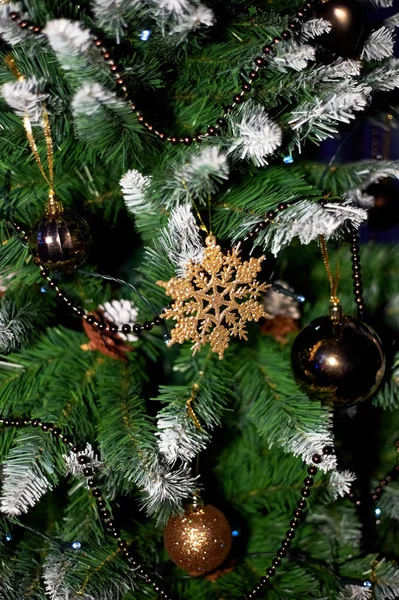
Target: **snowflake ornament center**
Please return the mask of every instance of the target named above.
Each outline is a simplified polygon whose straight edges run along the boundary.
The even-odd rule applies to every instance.
[[[177,322],[172,330],[169,345],[177,343],[181,344],[190,339],[193,343],[193,355],[208,342],[221,360],[228,346],[230,337],[234,336],[246,340],[247,336],[246,323],[268,316],[262,305],[256,300],[270,286],[257,281],[257,275],[261,270],[261,264],[265,257],[253,258],[248,261],[241,261],[239,244],[226,254],[223,253],[214,236],[210,235],[206,238],[203,260],[199,263],[191,262],[187,264],[185,276],[181,278],[175,277],[166,282],[159,281],[158,285],[165,288],[166,292],[174,301],[162,315]]]

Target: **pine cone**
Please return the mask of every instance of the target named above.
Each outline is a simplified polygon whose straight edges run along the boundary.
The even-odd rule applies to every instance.
[[[293,319],[300,319],[299,303],[294,298],[275,291],[271,286],[264,295],[264,307],[266,312],[270,315],[272,319],[276,316],[282,316],[289,317]],[[290,291],[294,291],[286,282],[277,280],[275,283]]]
[[[119,333],[113,333],[109,331],[99,331],[98,328],[87,323],[86,319],[83,319],[83,328],[90,341],[86,344],[82,345],[81,349],[85,351],[98,351],[104,355],[119,360],[126,361],[126,354],[134,349],[130,345],[126,344],[124,339],[122,339],[127,337]],[[98,320],[105,320],[105,313],[101,311],[90,313]]]
[[[288,336],[289,334],[294,332],[299,331],[299,328],[297,320],[289,316],[278,315],[272,319],[263,321],[261,327],[261,333],[265,335],[272,335],[279,343],[285,344],[289,341]]]
[[[134,324],[137,320],[138,312],[132,301],[128,300],[117,300],[115,299],[110,302],[107,302],[99,308],[103,311],[104,320],[117,325],[120,329],[123,324]],[[131,333],[126,335],[120,332],[119,333],[119,337],[125,341],[134,342],[138,340],[137,336]]]

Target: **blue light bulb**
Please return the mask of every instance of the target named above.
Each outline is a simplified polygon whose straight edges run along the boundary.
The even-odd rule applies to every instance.
[[[372,587],[372,583],[369,581],[364,581],[363,583],[363,587],[370,588]]]
[[[81,543],[78,541],[76,541],[72,543],[72,548],[75,550],[77,550],[81,548]]]
[[[232,533],[232,537],[238,537],[239,535],[239,531],[237,530],[233,530]]]
[[[139,35],[140,40],[142,41],[146,41],[150,38],[151,34],[151,31],[146,29],[142,31],[141,32]]]
[[[294,161],[293,157],[289,155],[283,158],[283,162],[286,164],[292,164]]]
[[[6,542],[8,542],[12,541],[12,537],[11,534],[6,534],[5,537]]]
[[[376,508],[375,510],[375,514],[376,516],[380,516],[381,514],[381,510],[380,508]]]

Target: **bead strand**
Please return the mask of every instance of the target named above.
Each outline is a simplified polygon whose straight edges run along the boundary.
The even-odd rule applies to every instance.
[[[174,145],[181,144],[189,146],[194,142],[199,143],[204,139],[211,136],[218,136],[227,125],[227,117],[232,113],[235,108],[243,102],[245,95],[251,91],[253,83],[258,77],[260,68],[264,67],[267,59],[281,41],[290,39],[293,32],[297,29],[300,22],[306,18],[313,6],[319,0],[314,0],[306,2],[301,10],[297,11],[295,18],[289,23],[288,28],[282,32],[281,37],[276,36],[270,43],[262,48],[262,56],[255,57],[253,67],[249,73],[247,80],[242,85],[239,93],[234,94],[232,103],[226,107],[222,116],[217,119],[216,124],[208,127],[206,132],[198,132],[193,136],[184,136],[180,137],[176,135],[167,136],[146,119],[142,111],[137,108],[136,102],[130,99],[123,74],[120,71],[120,67],[115,62],[111,55],[110,51],[104,45],[104,41],[99,37],[93,34],[93,42],[96,47],[99,48],[106,63],[109,67],[123,98],[129,100],[131,108],[135,113],[138,119],[147,130],[152,132],[156,135],[163,141],[167,141]]]
[[[68,435],[64,435],[60,429],[52,424],[43,422],[39,419],[22,419],[16,418],[10,419],[0,418],[0,422],[6,427],[15,427],[20,428],[24,426],[31,426],[34,428],[39,428],[44,432],[52,434],[56,439],[60,439],[65,445],[69,447],[71,452],[76,455],[76,461],[83,467],[83,474],[87,479],[87,484],[96,502],[98,510],[99,517],[103,524],[106,532],[117,541],[121,554],[131,569],[143,579],[147,585],[151,585],[156,592],[165,600],[171,600],[169,596],[160,587],[144,570],[141,566],[134,558],[128,548],[128,542],[122,538],[120,530],[117,528],[100,490],[97,486],[93,477],[95,469],[91,462],[90,457],[83,453],[81,445],[76,445]]]
[[[164,320],[162,315],[157,315],[150,321],[146,321],[142,324],[138,323],[132,324],[122,324],[119,328],[116,324],[97,319],[94,315],[89,314],[80,306],[72,302],[63,290],[59,288],[55,281],[51,278],[49,270],[42,265],[40,259],[36,258],[35,263],[40,269],[42,278],[47,282],[48,286],[56,292],[57,299],[65,302],[66,306],[72,310],[78,317],[85,319],[87,323],[102,332],[110,332],[114,334],[119,332],[126,335],[132,332],[139,336],[143,330],[148,332],[152,330],[154,326],[161,326]],[[17,222],[12,222],[15,231],[20,235],[24,241],[28,241],[29,237],[26,232]]]
[[[379,483],[374,490],[371,496],[372,500],[376,501],[380,498],[384,488],[390,483],[395,480],[399,477],[399,464],[397,464],[395,468],[391,469],[386,475]],[[359,506],[361,505],[361,501],[356,497],[355,493],[351,489],[349,493],[349,497],[352,502]],[[398,454],[398,462],[399,460],[399,439],[395,441],[396,450]]]
[[[114,334],[120,332],[124,334],[128,334],[132,332],[138,335],[144,330],[148,332],[152,330],[154,326],[160,326],[163,322],[163,317],[160,315],[156,315],[152,321],[145,321],[144,324],[136,323],[132,325],[128,323],[119,326],[114,323],[109,323],[106,321],[97,319],[94,315],[88,313],[80,306],[72,302],[68,297],[64,291],[60,289],[52,278],[51,278],[49,270],[43,267],[38,259],[37,263],[41,271],[41,275],[47,282],[50,288],[56,291],[57,299],[62,300],[66,303],[67,307],[72,309],[78,317],[85,319],[88,324],[102,332],[106,332],[107,331]]]
[[[136,102],[130,99],[124,76],[119,66],[113,58],[109,49],[105,48],[103,39],[96,34],[92,34],[92,40],[95,47],[99,49],[104,60],[108,66],[117,86],[117,90],[124,100],[128,101],[139,122],[149,131],[153,133],[163,141],[167,141],[174,145],[181,144],[189,146],[194,142],[199,144],[204,139],[211,136],[218,136],[227,125],[227,118],[235,108],[243,102],[245,95],[251,91],[254,81],[258,78],[260,69],[265,66],[267,59],[281,42],[289,40],[293,32],[297,30],[301,21],[306,19],[313,7],[320,0],[308,0],[301,9],[297,11],[296,16],[290,21],[287,29],[282,32],[280,36],[276,36],[266,45],[262,49],[261,56],[255,56],[254,65],[248,75],[247,80],[243,82],[240,92],[234,94],[231,104],[226,107],[222,116],[217,119],[216,124],[208,127],[206,132],[199,132],[192,136],[187,135],[183,136],[172,135],[168,136],[147,120],[142,111],[138,109]],[[42,33],[41,27],[21,18],[18,12],[14,11],[8,15],[22,29],[28,29],[37,35]]]
[[[275,218],[278,212],[282,212],[288,208],[288,204],[283,202],[277,205],[277,210],[271,210],[267,212],[265,220],[260,222],[250,231],[249,231],[244,239],[244,242],[250,240],[254,240],[261,231],[267,228],[267,227]]]
[[[355,297],[355,301],[357,304],[358,316],[360,320],[364,320],[364,307],[362,278],[361,274],[360,257],[359,237],[357,231],[353,230],[351,233],[351,254],[352,266],[353,288]]]
[[[50,433],[69,447],[71,452],[77,455],[77,462],[83,467],[83,474],[87,479],[87,484],[96,502],[100,518],[104,525],[105,531],[115,539],[123,557],[129,566],[144,579],[145,583],[152,586],[154,590],[165,600],[171,599],[159,586],[142,568],[140,564],[136,562],[128,547],[128,542],[121,537],[121,532],[116,526],[111,513],[94,479],[95,469],[91,462],[90,457],[83,453],[81,446],[75,445],[70,436],[63,434],[61,429],[52,424],[43,422],[39,419],[17,418],[0,418],[0,423],[7,427],[18,427],[31,426],[35,428],[40,428],[45,432]],[[272,566],[267,568],[266,576],[262,577],[254,589],[245,596],[245,600],[252,600],[258,597],[270,583],[270,579],[276,574],[276,570],[281,566],[282,560],[286,555],[296,534],[296,530],[300,523],[307,505],[307,499],[311,493],[311,489],[314,484],[314,477],[318,471],[318,466],[324,458],[319,454],[313,454],[312,463],[307,469],[308,474],[303,481],[304,486],[301,490],[301,497],[298,501],[287,531],[275,556],[272,561]],[[399,464],[380,481],[372,496],[374,501],[380,498],[383,489],[399,475]],[[322,451],[322,455],[329,455],[333,453],[332,447],[327,446]],[[348,497],[360,507],[360,501],[356,499],[354,494],[350,492]],[[399,439],[395,443],[399,455]]]
[[[266,576],[262,577],[256,586],[245,596],[245,600],[252,600],[258,597],[270,583],[270,579],[275,576],[277,570],[282,564],[282,558],[286,557],[287,553],[296,534],[296,530],[304,516],[304,510],[307,505],[306,498],[310,497],[312,487],[314,483],[313,476],[317,474],[318,470],[317,465],[322,462],[322,456],[316,453],[312,458],[312,465],[307,468],[308,475],[304,480],[304,486],[301,490],[301,496],[293,513],[293,517],[289,525],[289,529],[287,530],[280,547],[276,552],[276,556],[272,561],[272,565],[266,569]],[[323,453],[326,454],[330,453],[329,449],[323,447]]]

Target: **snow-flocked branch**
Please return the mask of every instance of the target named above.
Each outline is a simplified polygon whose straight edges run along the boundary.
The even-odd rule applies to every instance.
[[[19,309],[17,309],[13,302],[4,299],[0,304],[0,353],[6,354],[15,350],[28,340],[32,331],[33,327],[31,316],[28,305]]]
[[[190,203],[176,207],[173,211],[170,216],[167,227],[162,230],[159,240],[161,245],[171,261],[176,265],[176,272],[178,276],[184,276],[188,262],[201,262],[203,255],[203,244],[195,218],[192,212]]]
[[[293,111],[289,123],[294,131],[305,129],[308,132],[312,132],[316,139],[321,141],[328,137],[332,137],[337,131],[337,125],[339,122],[348,123],[355,118],[355,112],[362,111],[366,108],[368,97],[371,92],[371,87],[360,84],[346,82],[340,85],[338,91],[322,99],[316,97],[315,100],[307,101],[303,103]]]
[[[364,0],[376,7],[380,7],[385,8],[391,7],[393,4],[393,0]]]
[[[75,476],[84,474],[83,472],[87,465],[78,463],[78,455],[71,451],[67,454],[63,454],[63,458],[66,464],[66,468],[67,472]],[[85,449],[79,452],[79,456],[83,455],[87,457],[90,464],[93,468],[97,470],[103,465],[96,455],[90,443],[87,443]]]
[[[389,29],[394,29],[399,26],[399,13],[397,13],[384,20],[383,25]]]
[[[182,164],[175,166],[167,176],[160,181],[157,181],[158,187],[158,196],[163,196],[160,199],[162,206],[168,210],[182,204],[192,203],[193,201],[205,204],[216,191],[219,183],[228,179],[229,175],[229,165],[225,154],[218,147],[212,146],[191,155],[187,161],[187,157]],[[151,187],[148,192],[151,193]]]
[[[188,35],[190,33],[203,26],[209,27],[213,25],[215,20],[214,13],[210,8],[203,6],[197,6],[199,7],[194,7],[186,14],[177,20],[176,24],[172,25],[169,30],[169,35],[177,35],[180,41],[184,40]]]
[[[324,421],[318,426],[318,430],[306,431],[301,431],[297,433],[292,437],[286,439],[283,435],[281,441],[287,451],[292,453],[295,456],[300,456],[305,463],[311,464],[314,454],[323,454],[323,448],[327,446],[334,447],[332,428],[332,415],[326,412]],[[334,454],[323,455],[323,460],[318,467],[326,473],[337,468],[337,461]]]
[[[147,469],[142,472],[138,477],[137,484],[144,493],[143,505],[148,515],[153,516],[157,516],[159,522],[164,521],[164,515],[170,515],[170,512],[176,512],[181,510],[182,503],[193,494],[198,486],[197,478],[191,475],[191,469],[187,466],[183,466],[177,469],[171,469],[169,465],[162,463],[159,454],[149,454],[145,457]]]
[[[38,502],[47,491],[52,489],[53,485],[50,481],[49,476],[54,480],[54,472],[50,464],[46,463],[45,473],[36,457],[39,453],[44,461],[43,454],[48,452],[42,450],[43,440],[38,433],[21,435],[18,439],[18,444],[12,448],[3,464],[3,479],[0,502],[0,511],[10,516],[19,515],[25,513]]]
[[[368,194],[362,190],[358,189],[353,189],[345,194],[345,198],[349,200],[353,203],[367,210],[373,207],[375,203],[375,199],[373,195]]]
[[[368,61],[375,60],[382,60],[385,58],[391,57],[393,53],[394,43],[394,32],[386,27],[384,26],[370,34],[365,43],[362,51],[361,58]]]
[[[136,588],[135,577],[133,571],[121,573],[114,572],[112,577],[106,585],[106,588],[93,595],[88,592],[79,590],[81,584],[75,584],[72,588],[67,581],[67,576],[69,572],[73,573],[74,563],[69,557],[57,552],[54,552],[46,557],[42,576],[46,592],[46,596],[51,600],[75,600],[77,597],[82,600],[121,600],[125,597],[126,593],[130,592]]]
[[[23,117],[28,116],[33,124],[40,123],[43,113],[43,102],[48,98],[48,94],[41,91],[43,87],[43,82],[38,81],[36,77],[32,77],[4,84],[1,89],[1,95],[18,116]]]
[[[387,92],[399,87],[399,59],[392,58],[388,63],[374,69],[368,73],[365,79],[370,86],[375,90]]]
[[[51,46],[65,69],[70,68],[68,60],[72,57],[77,57],[83,55],[88,52],[92,45],[91,35],[89,30],[84,27],[80,22],[62,18],[49,21],[45,27],[44,32],[47,36]]]
[[[152,0],[155,8],[151,11],[153,17],[158,23],[164,35],[172,35],[177,37],[178,41],[183,41],[189,33],[203,26],[208,27],[212,26],[216,20],[213,11],[208,7],[199,2],[191,2],[187,0]]]
[[[291,69],[297,71],[301,71],[307,67],[309,62],[315,60],[316,54],[315,46],[303,43],[301,44],[295,41],[291,41],[291,42],[278,47],[277,52],[272,61],[273,65],[286,72],[286,71]]]
[[[340,203],[328,203],[323,206],[317,203],[304,200],[292,205],[285,211],[277,216],[266,232],[260,232],[256,243],[270,249],[276,257],[281,250],[290,244],[294,238],[298,238],[301,243],[306,245],[317,239],[320,235],[324,235],[327,239],[335,235],[341,230],[345,230],[350,225],[356,228],[367,218],[367,212],[347,199]],[[244,237],[261,219],[254,218],[245,221],[234,237],[238,240]]]
[[[277,148],[281,145],[282,137],[282,129],[274,122],[270,118],[263,107],[249,99],[242,107],[236,117],[230,119],[230,126],[232,135],[231,144],[227,151],[234,159],[249,160],[253,162],[256,166],[261,167],[268,164],[267,157],[274,153]]]
[[[124,109],[124,105],[122,101],[118,99],[115,93],[104,88],[99,83],[93,82],[95,83],[86,83],[77,91],[72,100],[72,109],[75,116],[81,115],[92,116],[103,107],[114,109]]]
[[[374,585],[374,592],[375,600],[397,600],[399,593],[399,570],[396,562],[389,562],[384,559],[382,559],[376,566],[374,570],[376,581]]]
[[[25,40],[29,34],[26,30],[18,26],[18,23],[9,17],[10,13],[16,12],[20,15],[22,20],[29,17],[21,9],[21,5],[17,3],[3,3],[0,7],[0,36],[11,45],[17,44]]]
[[[123,31],[127,25],[126,19],[127,15],[134,15],[138,8],[142,6],[142,0],[94,0],[93,9],[94,14],[99,27],[115,35],[118,44]]]
[[[339,497],[343,497],[349,493],[351,488],[351,484],[356,480],[356,475],[348,470],[340,471],[336,470],[330,474],[329,489],[331,495],[334,500]]]
[[[164,456],[167,463],[173,466],[179,460],[188,465],[206,446],[209,436],[203,429],[198,430],[188,415],[184,404],[182,408],[176,415],[176,408],[172,406],[165,407],[158,415],[157,424],[158,431],[156,435],[158,438],[158,445],[160,453]]]
[[[355,585],[351,584],[349,585],[345,585],[342,590],[338,595],[337,600],[372,600],[373,596],[373,590],[363,585]]]
[[[151,176],[143,176],[137,169],[131,169],[121,178],[120,183],[126,207],[133,215],[138,214],[144,214],[153,213],[154,209],[151,204],[151,201],[146,197],[145,192],[149,185],[151,180]]]
[[[303,41],[316,38],[322,35],[331,31],[332,26],[330,22],[324,19],[320,18],[313,18],[304,22],[301,28],[300,35],[300,39]]]

